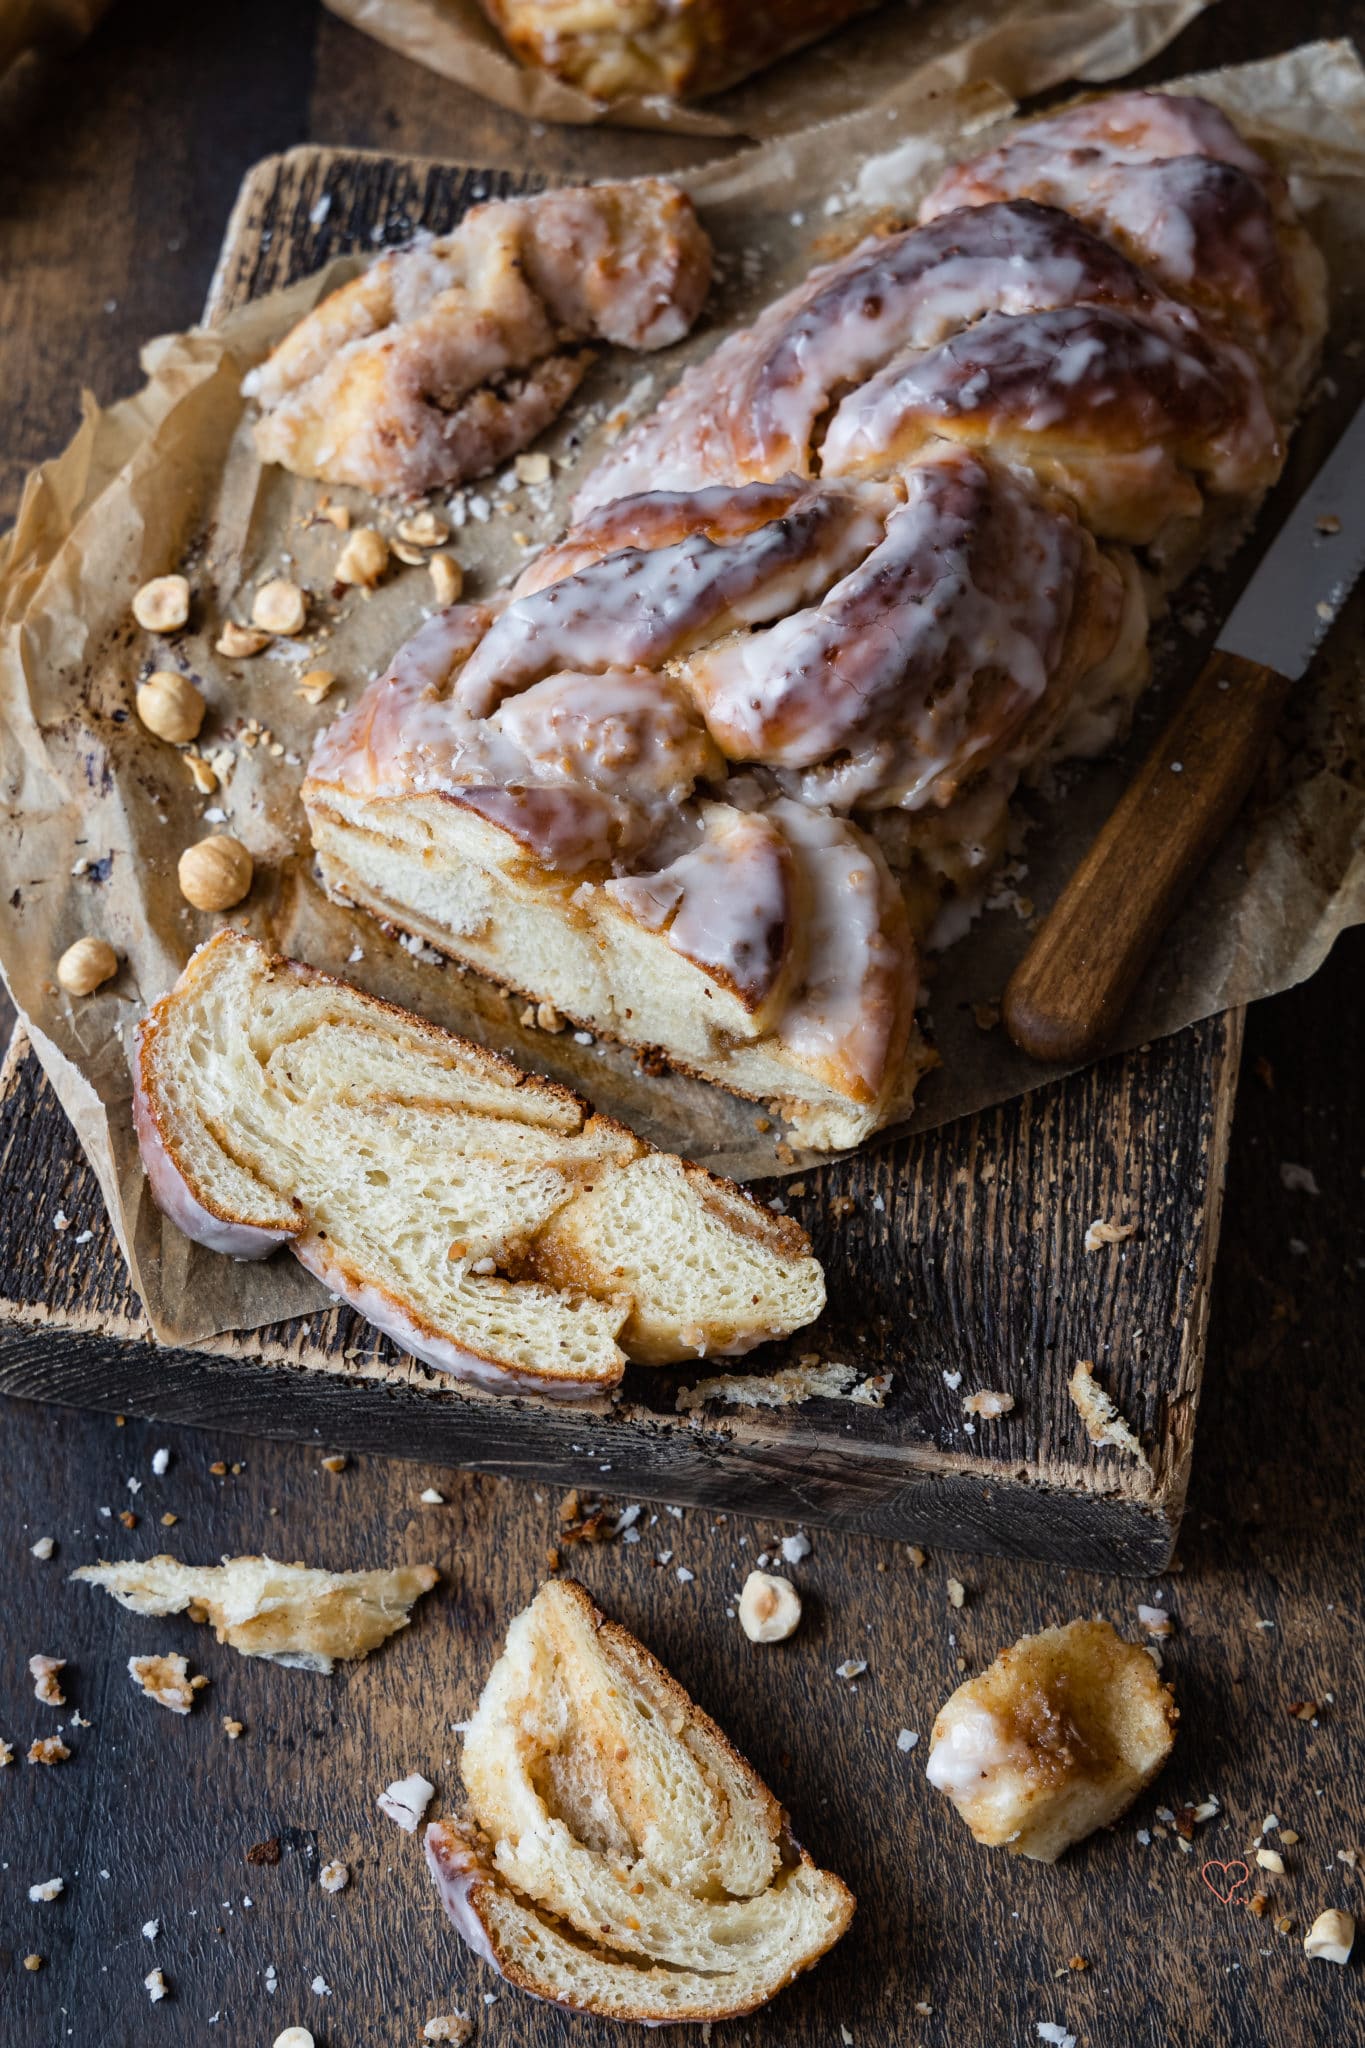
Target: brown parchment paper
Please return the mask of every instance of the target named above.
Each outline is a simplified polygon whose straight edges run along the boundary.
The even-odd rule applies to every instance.
[[[258,881],[234,923],[568,1082],[657,1141],[743,1178],[796,1169],[752,1106],[698,1082],[644,1076],[624,1050],[522,1027],[518,1002],[431,956],[417,957],[360,915],[327,903],[314,881],[297,790],[312,737],[389,659],[432,601],[424,569],[398,569],[372,597],[331,595],[340,533],[310,519],[320,489],[256,462],[238,387],[243,370],[350,266],[349,260],[206,331],[160,340],[146,350],[146,388],[103,413],[90,403],[72,446],[29,478],[15,529],[0,546],[0,722],[5,837],[0,848],[0,968],[95,1170],[156,1333],[181,1343],[311,1310],[322,1291],[291,1259],[240,1267],[191,1245],[161,1218],[146,1193],[131,1129],[128,1061],[135,1021],[216,925],[180,899],[174,865],[183,846],[214,829],[236,832],[258,859]],[[499,479],[454,496],[464,520],[454,539],[472,595],[490,588],[560,525],[564,499],[623,418],[649,407],[683,364],[890,206],[907,215],[948,155],[982,146],[1010,106],[997,88],[979,84],[779,141],[689,180],[721,253],[714,311],[706,328],[668,356],[605,361],[546,445],[564,460],[551,487],[520,488]],[[1133,1007],[1121,1043],[1133,1045],[1298,981],[1316,968],[1340,929],[1365,917],[1365,758],[1361,741],[1365,593],[1358,592],[1295,702],[1261,799],[1200,884]],[[1029,830],[985,917],[930,968],[928,1012],[944,1066],[925,1080],[911,1127],[928,1127],[1027,1091],[1047,1075],[978,1022],[1150,739],[1169,687],[1192,674],[1251,558],[1247,550],[1226,575],[1187,587],[1159,641],[1159,678],[1123,756],[1070,771],[1065,786],[1022,803]],[[1331,265],[1335,317],[1322,395],[1303,425],[1281,509],[1340,429],[1365,380],[1365,72],[1347,44],[1322,44],[1197,82],[1284,161]],[[137,680],[164,664],[190,672],[211,705],[200,746],[224,773],[220,791],[200,797],[179,754],[143,731],[130,711]],[[223,618],[246,618],[255,584],[283,569],[314,594],[308,638],[233,664],[212,651]],[[191,627],[172,642],[154,642],[132,624],[128,602],[144,579],[180,565],[194,586]],[[85,932],[109,937],[124,961],[118,979],[84,1002],[61,996],[51,976],[62,949]],[[320,664],[342,680],[321,708],[296,695],[299,671]],[[361,517],[392,527],[392,510],[339,491]]]
[[[475,0],[325,0],[331,11],[412,60],[529,119],[577,125],[610,125],[691,136],[772,138],[870,106],[990,78],[1018,100],[1067,79],[1107,80],[1130,72],[1165,46],[1211,0],[970,0],[885,0],[875,11],[704,102],[683,104],[657,96],[606,102],[515,60]]]

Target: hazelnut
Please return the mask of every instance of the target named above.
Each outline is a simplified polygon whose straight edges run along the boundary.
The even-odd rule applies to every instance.
[[[388,565],[389,553],[388,541],[374,528],[359,528],[352,533],[339,554],[335,567],[335,577],[339,582],[368,589],[377,586]]]
[[[216,651],[230,659],[248,658],[260,653],[269,643],[272,634],[257,627],[247,627],[230,620],[224,623],[215,645]]]
[[[1316,1919],[1304,1939],[1304,1948],[1308,1958],[1325,1960],[1344,1966],[1349,1961],[1355,1934],[1354,1917],[1346,1910],[1333,1908],[1323,1911]]]
[[[205,715],[205,701],[196,686],[185,676],[176,671],[157,670],[137,687],[135,700],[138,717],[144,726],[155,735],[175,745],[184,745],[197,737]]]
[[[274,578],[260,586],[254,596],[252,608],[253,623],[272,636],[291,637],[301,632],[305,623],[307,604],[305,594],[296,583],[284,578]]]
[[[396,533],[400,540],[414,547],[425,549],[441,547],[450,537],[450,527],[430,510],[425,510],[399,522]]]
[[[443,607],[458,602],[463,588],[463,573],[460,563],[448,554],[436,553],[430,557],[428,566],[433,585],[436,602]]]
[[[104,939],[84,937],[75,942],[62,954],[56,969],[58,984],[69,993],[78,996],[87,996],[117,973],[119,964],[116,952]]]
[[[792,1635],[801,1620],[801,1601],[796,1589],[786,1579],[755,1570],[749,1574],[742,1591],[738,1610],[740,1623],[747,1637],[758,1644],[783,1640]]]
[[[138,590],[132,601],[133,615],[138,625],[149,631],[166,633],[177,631],[185,626],[189,617],[190,591],[188,581],[183,575],[173,574],[152,579]]]
[[[178,880],[183,897],[197,909],[214,912],[233,908],[245,898],[252,885],[254,867],[251,855],[239,841],[230,835],[215,835],[184,849],[178,864]]]

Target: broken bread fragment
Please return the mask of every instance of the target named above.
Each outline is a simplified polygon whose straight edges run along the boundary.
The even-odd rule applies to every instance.
[[[467,1731],[461,1767],[470,1806],[464,1819],[436,1821],[425,1832],[426,1857],[445,1910],[464,1941],[511,1982],[541,1999],[608,2018],[652,2024],[725,2019],[754,2010],[820,1958],[846,1931],[856,1903],[840,1879],[820,1869],[792,1837],[782,1808],[717,1727],[633,1636],[603,1615],[573,1581],[552,1581],[515,1620]]]
[[[593,1399],[619,1382],[627,1357],[658,1364],[715,1353],[733,1356],[812,1321],[824,1305],[824,1276],[800,1227],[698,1167],[650,1146],[573,1095],[434,1025],[259,945],[228,927],[194,955],[175,986],[144,1019],[135,1060],[134,1117],[155,1201],[190,1238],[239,1258],[266,1256],[283,1243],[334,1292],[429,1367],[498,1391],[533,1391],[570,1399]]]
[[[359,1661],[409,1622],[413,1604],[437,1583],[440,1573],[430,1564],[337,1574],[298,1563],[282,1564],[264,1556],[238,1556],[215,1566],[190,1566],[163,1554],[148,1559],[80,1566],[71,1579],[104,1587],[119,1604],[138,1614],[157,1617],[188,1612],[191,1621],[213,1625],[219,1642],[225,1642],[244,1655],[261,1657],[288,1667],[331,1673],[336,1661]]]
[[[244,380],[243,392],[260,403],[254,438],[261,459],[328,482],[411,496],[485,474],[521,450],[559,414],[590,366],[594,341],[651,351],[682,339],[702,307],[711,279],[711,245],[684,192],[663,179],[554,190],[474,207],[451,233],[389,252],[319,303]]]
[[[978,1841],[1050,1864],[1091,1832],[1116,1820],[1168,1760],[1178,1711],[1145,1648],[1122,1639],[1106,1621],[1078,1621],[1022,1638],[982,1673],[960,1686],[939,1712],[932,1733],[926,1776],[954,1803]]]

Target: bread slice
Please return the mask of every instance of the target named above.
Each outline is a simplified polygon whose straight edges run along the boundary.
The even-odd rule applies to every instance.
[[[1116,1820],[1164,1765],[1173,1745],[1177,1710],[1146,1649],[1121,1638],[1108,1622],[1090,1620],[1044,1630],[1003,1651],[989,1668],[958,1688],[935,1718],[927,1769],[928,1780],[951,1799],[978,1841],[1050,1864],[1089,1833]]]
[[[651,1147],[571,1094],[450,1033],[225,929],[200,950],[143,1023],[136,1056],[134,1114],[142,1154],[158,1206],[193,1239],[240,1258],[261,1257],[285,1243],[325,1284],[429,1366],[490,1387],[589,1399],[619,1382],[626,1356],[657,1364],[716,1353],[734,1355],[809,1323],[824,1307],[824,1277],[803,1230],[702,1169]]]
[[[466,1819],[433,1823],[425,1834],[427,1860],[447,1914],[466,1942],[512,1983],[546,2000],[613,2019],[646,2023],[719,2020],[752,2011],[818,1960],[847,1930],[856,1902],[840,1879],[820,1869],[792,1838],[781,1806],[715,1725],[634,1637],[604,1616],[578,1584],[554,1580],[514,1622],[466,1734],[461,1769],[470,1804]]]

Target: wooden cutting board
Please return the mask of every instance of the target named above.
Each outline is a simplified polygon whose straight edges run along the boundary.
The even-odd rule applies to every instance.
[[[941,1130],[888,1142],[782,1189],[827,1267],[830,1304],[817,1328],[750,1361],[761,1372],[812,1355],[893,1377],[882,1409],[824,1398],[780,1409],[717,1406],[680,1416],[675,1398],[698,1374],[629,1370],[620,1402],[599,1412],[460,1389],[422,1370],[345,1308],[171,1352],[151,1342],[89,1166],[21,1031],[0,1074],[0,1392],[456,1464],[637,1496],[1134,1573],[1160,1571],[1174,1547],[1188,1479],[1242,1021],[1236,1012]],[[210,320],[343,252],[449,228],[477,196],[527,189],[541,181],[441,164],[304,147],[260,163],[244,181],[209,298]],[[1084,1358],[1144,1443],[1151,1467],[1087,1441],[1066,1384]],[[977,1388],[1008,1388],[1017,1399],[1010,1417],[967,1425],[961,1399]],[[1138,1223],[1130,1241],[1086,1254],[1085,1231],[1095,1219]]]

